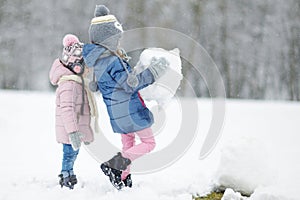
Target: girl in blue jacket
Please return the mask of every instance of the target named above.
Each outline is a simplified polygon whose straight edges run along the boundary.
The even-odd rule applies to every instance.
[[[89,30],[89,35],[91,44],[84,45],[83,50],[83,57],[85,62],[88,66],[93,68],[97,83],[96,87],[102,92],[103,99],[106,105],[113,131],[117,133],[121,133],[121,138],[123,146],[122,151],[117,153],[113,158],[108,161],[101,164],[101,168],[105,175],[109,176],[112,183],[118,190],[126,186],[131,187],[132,183],[129,164],[136,159],[153,150],[155,146],[155,141],[151,127],[154,121],[151,111],[147,108],[138,92],[141,89],[151,84],[165,73],[167,62],[161,58],[152,63],[148,68],[139,74],[135,74],[127,62],[123,60],[124,56],[119,49],[119,41],[123,31],[122,27],[114,15],[110,15],[108,8],[102,5],[97,5],[95,11]],[[135,145],[135,138],[136,134],[140,138],[141,144]]]

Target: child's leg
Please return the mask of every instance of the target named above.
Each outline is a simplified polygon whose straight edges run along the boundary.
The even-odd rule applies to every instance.
[[[135,134],[133,133],[130,133],[126,134],[121,134],[122,146],[123,144],[122,151],[124,152],[126,151],[135,145]]]
[[[136,159],[153,150],[156,144],[155,141],[152,130],[151,128],[147,128],[140,131],[137,131],[136,133],[139,137],[141,141],[141,143],[137,145],[135,145],[130,148],[126,150],[122,153],[125,158],[129,158],[132,161]],[[124,180],[129,173],[128,167],[122,174],[122,180]]]
[[[135,134],[133,133],[130,133],[126,134],[121,134],[122,145],[123,145],[122,151],[123,153],[134,146],[135,144]],[[130,166],[128,166],[127,169],[122,172],[121,179],[122,180],[126,179],[126,178],[130,173]]]
[[[63,154],[62,167],[61,174],[62,174],[64,178],[70,176],[74,174],[73,169],[74,163],[76,159],[79,152],[79,150],[75,151],[73,149],[71,145],[69,144],[63,144]]]

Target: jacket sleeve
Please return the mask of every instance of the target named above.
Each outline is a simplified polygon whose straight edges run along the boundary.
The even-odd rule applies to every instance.
[[[75,110],[75,96],[76,94],[75,85],[69,82],[70,83],[63,83],[65,84],[69,84],[71,85],[70,89],[61,90],[63,91],[60,94],[60,102],[61,112],[61,116],[65,129],[67,133],[71,133],[74,132],[79,131],[77,120],[77,114]]]
[[[153,76],[149,69],[144,70],[144,71],[137,75],[137,78],[139,82],[137,86],[134,88],[128,85],[127,82],[128,75],[126,71],[123,66],[123,65],[119,59],[115,59],[117,60],[112,63],[113,66],[111,68],[110,75],[114,81],[116,81],[118,85],[122,88],[128,93],[133,93],[138,91],[146,87],[151,84],[155,81]],[[128,64],[126,63],[124,63],[124,67],[125,65],[128,69],[129,72],[130,70],[130,68]]]
[[[57,81],[58,81],[56,77],[55,78],[56,71],[60,69],[62,65],[59,60],[60,59],[56,59],[53,63],[51,68],[49,72],[49,79],[52,85],[56,86],[57,85]]]

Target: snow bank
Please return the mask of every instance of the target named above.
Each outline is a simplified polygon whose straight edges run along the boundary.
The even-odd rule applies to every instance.
[[[299,155],[300,151],[299,118],[300,105],[297,103],[265,103],[261,102],[251,103],[246,103],[236,102],[228,107],[227,117],[223,138],[220,144],[221,148],[221,157],[219,166],[216,175],[216,179],[218,184],[226,188],[231,188],[237,191],[248,194],[252,194],[250,200],[258,200],[275,199],[286,200],[299,199],[298,188],[300,188],[300,159]]]
[[[221,200],[246,200],[247,198],[242,196],[239,192],[236,192],[230,188],[226,189],[223,196]]]
[[[228,187],[249,195],[254,192],[255,188],[262,185],[270,185],[275,174],[272,167],[273,167],[270,161],[270,153],[267,148],[263,141],[260,141],[256,138],[244,136],[243,137],[230,140],[222,147],[221,156],[221,161],[219,166],[218,175],[218,183],[223,186]]]

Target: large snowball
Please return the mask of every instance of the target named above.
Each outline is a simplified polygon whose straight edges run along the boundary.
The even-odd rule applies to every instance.
[[[158,80],[153,84],[141,90],[140,89],[140,93],[143,98],[148,101],[153,101],[151,100],[157,101],[158,104],[162,105],[169,101],[175,94],[179,86],[182,79],[182,67],[181,63],[180,52],[178,48],[176,48],[170,51],[160,48],[150,48],[143,51],[140,56],[140,61],[143,66],[149,66],[152,57],[158,58],[163,57],[170,63],[169,67],[164,75]]]

